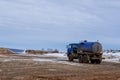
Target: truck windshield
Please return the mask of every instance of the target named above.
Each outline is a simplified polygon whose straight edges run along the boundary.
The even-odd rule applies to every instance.
[[[68,45],[67,48],[71,48],[71,45]]]

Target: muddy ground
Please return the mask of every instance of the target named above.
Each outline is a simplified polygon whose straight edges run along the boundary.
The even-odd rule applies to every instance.
[[[56,57],[40,55],[39,56],[31,55],[25,55],[11,54],[7,55],[0,54],[0,80],[120,80],[120,63],[118,63],[104,62],[104,61],[100,64],[85,64],[78,63],[78,61],[77,60],[73,62],[69,62],[66,57]]]

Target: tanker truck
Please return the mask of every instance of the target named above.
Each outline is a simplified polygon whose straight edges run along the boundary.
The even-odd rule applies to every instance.
[[[93,63],[100,64],[102,60],[102,47],[101,43],[97,42],[99,41],[93,42],[89,42],[86,40],[84,41],[83,41],[79,43],[72,43],[68,45],[67,46],[67,56],[69,61],[73,61],[74,59],[78,59],[80,63],[90,63],[95,64]]]

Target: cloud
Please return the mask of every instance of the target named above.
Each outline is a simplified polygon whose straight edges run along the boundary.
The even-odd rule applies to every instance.
[[[20,26],[20,23],[28,25],[26,24],[32,24],[32,25],[40,23],[38,24],[59,24],[57,25],[64,24],[62,25],[72,23],[74,24],[83,23],[88,20],[97,20],[97,16],[84,12],[82,12],[78,9],[75,9],[69,5],[70,6],[64,6],[62,7],[61,5],[57,5],[54,3],[52,3],[47,0],[43,1],[44,0],[38,1],[37,0],[35,5],[35,1],[31,1],[31,4],[30,1],[27,1],[28,2],[27,5],[25,3],[26,1],[21,1],[23,0],[19,1],[19,0],[15,2],[13,0],[10,4],[10,1],[3,4],[5,4],[9,6],[4,6],[3,9],[3,16],[6,12],[6,15],[10,16],[11,17],[12,17],[11,23],[17,24],[18,22]],[[5,21],[7,20],[3,17],[5,20]],[[7,8],[7,13],[6,11]],[[11,19],[10,17],[9,20]],[[4,0],[3,2],[5,2]],[[8,17],[7,18],[8,20]]]
[[[119,40],[120,39],[118,35],[119,33],[120,27],[119,29],[120,23],[119,24],[120,18],[120,10],[119,12],[120,6],[120,1],[118,0],[100,0],[102,1],[96,0],[75,0],[77,1],[71,0],[62,0],[58,1],[54,0],[1,0],[0,3],[0,32],[1,40],[2,44],[13,43],[8,46],[12,46],[15,47],[15,45],[19,47],[19,45],[24,47],[24,43],[28,48],[29,46],[27,45],[35,45],[29,48],[37,48],[40,44],[40,47],[44,46],[45,47],[56,45],[54,47],[62,48],[66,43],[72,42],[76,42],[80,40],[86,39],[94,41],[95,40],[99,40],[105,44],[105,45],[109,44],[113,45],[112,41],[120,43]],[[43,45],[46,44],[46,46]]]

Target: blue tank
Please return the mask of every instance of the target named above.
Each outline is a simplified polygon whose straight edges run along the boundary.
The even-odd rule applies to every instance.
[[[98,42],[92,42],[82,41],[84,42],[77,43],[73,43],[68,45],[67,53],[69,54],[70,53],[74,50],[72,49],[80,50],[84,52],[96,53],[100,53],[102,51],[102,47],[100,43]]]

